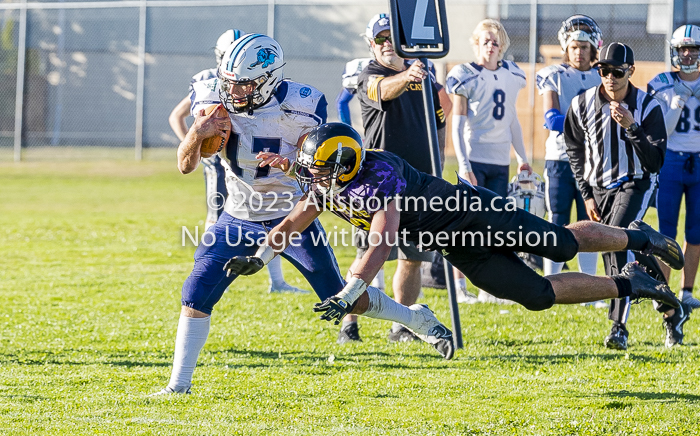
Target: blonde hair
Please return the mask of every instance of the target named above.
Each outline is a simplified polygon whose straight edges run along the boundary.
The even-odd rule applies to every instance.
[[[475,53],[478,58],[479,54],[479,37],[481,32],[486,31],[490,31],[495,34],[500,48],[499,55],[499,62],[503,59],[505,53],[508,49],[510,45],[510,40],[504,27],[499,21],[492,19],[485,19],[479,23],[474,30],[470,39]]]

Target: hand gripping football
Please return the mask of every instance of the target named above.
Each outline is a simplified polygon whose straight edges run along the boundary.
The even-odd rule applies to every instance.
[[[225,130],[227,136],[223,137],[217,135],[203,140],[200,150],[200,154],[202,158],[209,158],[221,150],[225,145],[229,138],[231,130],[230,119],[229,122],[229,126],[227,130]],[[214,116],[223,117],[228,117],[229,115],[225,108],[219,107],[218,113]],[[218,105],[211,105],[205,109],[205,115],[209,115]]]

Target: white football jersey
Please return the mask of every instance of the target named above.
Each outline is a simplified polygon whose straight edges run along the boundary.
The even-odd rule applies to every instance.
[[[324,94],[313,87],[284,79],[280,84],[271,100],[262,107],[254,110],[252,116],[247,113],[229,114],[232,124],[232,132],[226,145],[219,154],[226,173],[226,183],[228,194],[224,210],[235,218],[251,221],[265,221],[286,216],[302,194],[295,179],[284,174],[281,170],[269,167],[259,168],[256,156],[260,151],[271,151],[295,161],[297,150],[297,141],[304,134],[326,121],[327,105]],[[219,78],[193,83],[194,91],[192,109],[193,114],[208,106],[219,103]]]
[[[217,68],[212,68],[210,69],[203,70],[196,74],[192,76],[189,87],[188,94],[191,94],[193,90],[193,84],[197,82],[208,80],[217,77]]]
[[[687,100],[681,114],[680,118],[673,131],[668,137],[667,144],[667,148],[673,151],[680,152],[700,152],[700,100],[691,95]],[[673,72],[666,72],[658,75],[649,82],[647,92],[656,98],[665,113],[669,108],[672,100],[675,95],[674,87],[674,83],[681,80],[677,73]],[[685,82],[692,89],[696,89],[700,84],[700,78],[692,82]]]
[[[359,76],[362,71],[372,60],[371,58],[358,58],[347,62],[342,75],[342,87],[348,90],[350,93],[355,94],[357,89]]]
[[[544,68],[537,72],[536,79],[536,83],[540,96],[548,91],[552,91],[559,95],[559,100],[560,112],[565,115],[568,111],[573,98],[588,89],[599,85],[601,81],[598,70],[593,68],[588,71],[581,71],[566,64],[552,65]],[[551,131],[546,141],[546,145],[545,160],[568,161],[567,149],[563,133],[555,131]]]
[[[446,87],[447,94],[457,94],[466,97],[468,101],[468,120],[463,133],[469,161],[500,165],[508,165],[510,161],[510,149],[512,141],[511,125],[517,117],[515,106],[519,91],[526,86],[525,74],[514,62],[503,61],[502,66],[493,72],[475,63],[466,63],[455,66],[446,77]]]

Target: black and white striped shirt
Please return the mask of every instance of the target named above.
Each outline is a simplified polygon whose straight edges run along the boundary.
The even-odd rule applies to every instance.
[[[630,83],[628,94],[620,104],[632,112],[635,121],[640,127],[631,134],[610,117],[610,104],[601,94],[600,89],[601,85],[587,90],[573,99],[566,116],[564,131],[571,166],[584,199],[593,198],[593,187],[607,189],[615,187],[626,181],[633,179],[645,179],[658,172],[663,164],[666,148],[667,137],[662,110],[652,96],[638,89]]]

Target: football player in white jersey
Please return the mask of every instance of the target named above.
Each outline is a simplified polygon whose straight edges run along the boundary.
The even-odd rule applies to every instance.
[[[178,168],[184,175],[193,172],[199,164],[202,140],[216,136],[226,137],[226,130],[231,129],[229,138],[220,153],[226,173],[228,195],[221,218],[204,234],[195,254],[195,264],[182,289],[182,306],[176,340],[172,374],[167,387],[154,395],[189,392],[198,356],[207,339],[213,308],[237,275],[228,275],[223,267],[232,257],[254,255],[267,263],[274,254],[269,250],[258,250],[258,242],[266,237],[267,232],[282,221],[302,195],[291,167],[287,172],[267,165],[283,157],[293,159],[301,141],[310,130],[326,121],[327,104],[324,95],[314,87],[283,79],[284,54],[278,43],[265,35],[249,34],[240,38],[226,50],[218,70],[218,78],[195,83],[192,109],[197,118],[178,148]],[[341,275],[332,250],[325,242],[323,227],[314,219],[308,230],[293,239],[289,249],[282,254],[305,276],[321,300],[325,302],[343,290],[364,295],[371,302],[360,314],[380,319],[403,323],[429,342],[446,358],[452,358],[453,351],[451,334],[424,305],[402,306],[377,289],[353,279],[347,285]],[[204,109],[212,105],[222,106],[229,112],[229,117],[216,117],[216,110],[206,115]],[[431,335],[431,331],[439,331],[446,336],[440,338]]]
[[[226,50],[233,42],[246,33],[239,29],[229,29],[218,38],[214,49],[217,67],[203,70],[193,76],[190,83],[188,94],[172,111],[169,117],[170,125],[180,141],[184,140],[188,130],[186,119],[190,114],[194,83],[205,81],[217,77],[217,69]],[[225,171],[217,154],[211,157],[202,159],[203,171],[205,182],[207,213],[205,224],[205,230],[215,223],[222,212],[227,195],[225,176]],[[293,286],[285,281],[282,270],[281,258],[277,257],[268,266],[268,270],[270,281],[269,293],[297,293],[306,294],[310,292]]]
[[[473,33],[471,40],[477,58],[476,62],[457,65],[449,72],[446,82],[447,93],[451,95],[453,104],[452,133],[453,142],[459,162],[460,175],[473,183],[489,189],[503,197],[507,195],[511,143],[516,152],[520,171],[532,172],[527,160],[523,141],[522,130],[516,115],[515,104],[519,91],[526,86],[525,73],[514,63],[502,59],[511,42],[502,24],[495,20],[488,19],[479,23]]]
[[[358,78],[361,72],[369,63],[373,59],[369,58],[358,58],[347,62],[341,77],[342,89],[336,100],[336,105],[339,117],[342,122],[350,125],[352,124],[349,106],[349,103],[353,98],[357,91],[358,82]]]
[[[574,15],[563,21],[557,35],[564,55],[564,62],[559,65],[551,65],[537,72],[537,88],[543,99],[545,118],[544,125],[550,132],[546,142],[545,164],[546,200],[549,222],[563,226],[569,224],[572,204],[576,203],[577,221],[588,219],[584,203],[569,163],[563,131],[564,119],[573,98],[584,91],[601,83],[600,75],[592,66],[597,59],[597,54],[603,43],[601,30],[592,18],[582,15]],[[595,276],[598,257],[598,253],[578,253],[580,271]],[[564,263],[544,259],[544,275],[560,274]],[[607,307],[606,303],[601,301],[593,303],[597,307]]]
[[[502,59],[510,44],[509,38],[502,24],[496,20],[488,19],[477,24],[471,38],[472,45],[477,58],[476,62],[457,65],[447,74],[446,89],[452,100],[452,141],[458,159],[460,176],[473,184],[482,186],[505,198],[508,188],[511,143],[516,152],[519,165],[518,171],[533,172],[527,161],[522,132],[515,109],[516,99],[520,90],[526,86],[525,73],[514,63]],[[470,303],[477,301],[467,292],[465,278],[457,272],[458,301]],[[480,301],[496,301],[484,292],[480,290]]]
[[[674,31],[670,44],[671,62],[676,71],[661,73],[648,83],[648,93],[655,97],[661,104],[664,114],[668,136],[667,149],[663,166],[659,174],[659,185],[657,199],[660,232],[672,238],[676,238],[681,201],[685,193],[685,238],[684,253],[687,263],[682,271],[680,296],[687,309],[695,309],[700,307],[700,302],[692,293],[700,256],[700,61],[700,27],[693,25],[683,25]],[[670,346],[682,343],[682,338],[677,331],[668,331],[666,345]],[[671,271],[662,265],[667,279]]]

